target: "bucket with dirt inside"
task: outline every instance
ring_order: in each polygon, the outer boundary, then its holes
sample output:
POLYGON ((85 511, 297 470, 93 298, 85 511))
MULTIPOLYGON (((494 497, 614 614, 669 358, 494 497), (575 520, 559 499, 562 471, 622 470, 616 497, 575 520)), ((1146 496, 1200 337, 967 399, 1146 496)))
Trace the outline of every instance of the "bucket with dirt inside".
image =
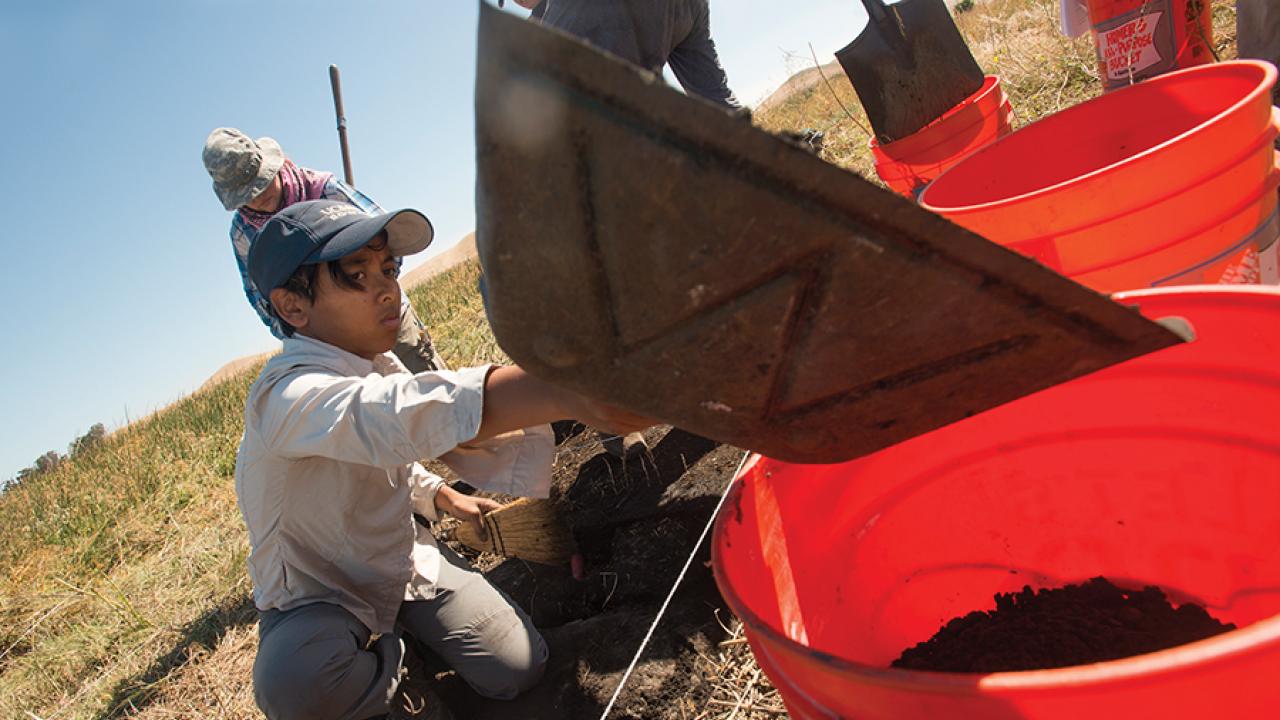
POLYGON ((904 138, 882 145, 874 137, 868 142, 874 158, 877 175, 895 192, 912 198, 919 190, 971 152, 1010 132, 1011 105, 996 76, 987 75, 981 89, 924 128, 904 138))
POLYGON ((1212 23, 1209 0, 1086 0, 1097 54, 1099 75, 1107 91, 1136 83, 1173 70, 1212 62, 1212 23))
POLYGON ((1197 340, 1113 366, 841 465, 798 465, 762 458, 747 467, 715 522, 713 566, 722 592, 746 626, 753 651, 796 718, 1044 720, 1096 717, 1269 717, 1280 701, 1280 439, 1272 421, 1280 400, 1280 289, 1260 286, 1203 286, 1138 291, 1117 297, 1153 318, 1181 316, 1194 326, 1197 340), (1194 603, 1238 629, 1211 638, 1133 657, 1056 669, 978 674, 890 669, 901 652, 927 639, 952 618, 993 607, 994 594, 1079 583, 1097 575, 1132 589, 1156 584, 1177 604, 1194 603))
POLYGON ((1271 64, 1255 61, 1235 61, 1177 71, 1097 98, 1040 120, 969 155, 930 184, 920 196, 921 205, 1006 247, 1034 258, 1078 282, 1104 292, 1174 284, 1276 282, 1277 186, 1280 182, 1274 149, 1278 123, 1269 100, 1278 73, 1271 64))

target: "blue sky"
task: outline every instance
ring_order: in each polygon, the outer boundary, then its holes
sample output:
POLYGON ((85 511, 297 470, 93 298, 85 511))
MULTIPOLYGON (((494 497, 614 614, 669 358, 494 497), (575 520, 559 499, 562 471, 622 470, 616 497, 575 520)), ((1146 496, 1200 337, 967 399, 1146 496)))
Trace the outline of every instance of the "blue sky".
MULTIPOLYGON (((429 252, 406 261, 410 269, 473 229, 474 148, 472 111, 477 7, 471 0, 390 0, 362 4, 292 0, 116 0, 112 1, 5 3, 0 9, 0 57, 6 69, 0 133, 4 145, 0 192, 13 210, 0 237, 10 270, 0 288, 0 375, 5 403, 0 419, 0 479, 8 478, 48 449, 65 452, 69 442, 98 421, 112 429, 187 395, 230 359, 272 349, 276 344, 243 298, 227 234, 230 216, 214 198, 199 156, 204 138, 214 126, 237 126, 255 137, 270 134, 300 165, 341 172, 327 68, 340 65, 356 184, 386 208, 422 208, 434 221, 438 238, 429 252)), ((855 0, 711 0, 713 30, 731 85, 743 101, 754 105, 793 72, 809 66, 807 43, 812 42, 824 62, 859 31, 863 15, 855 0)))

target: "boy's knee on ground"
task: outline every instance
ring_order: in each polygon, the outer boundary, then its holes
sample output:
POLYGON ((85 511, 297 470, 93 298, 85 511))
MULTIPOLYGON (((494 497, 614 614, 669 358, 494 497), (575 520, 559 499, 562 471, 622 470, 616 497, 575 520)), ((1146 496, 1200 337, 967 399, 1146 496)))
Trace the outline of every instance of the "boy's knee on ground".
POLYGON ((271 642, 270 638, 260 647, 253 671, 255 701, 270 720, 340 720, 358 715, 361 707, 384 707, 391 695, 400 661, 399 642, 394 636, 383 636, 372 650, 364 650, 351 633, 339 628, 326 628, 302 642, 271 642))
POLYGON ((475 642, 487 649, 485 661, 475 665, 462 675, 476 692, 486 697, 502 700, 509 700, 535 686, 543 676, 549 653, 545 641, 537 630, 523 621, 515 612, 507 612, 490 618, 473 628, 475 642))

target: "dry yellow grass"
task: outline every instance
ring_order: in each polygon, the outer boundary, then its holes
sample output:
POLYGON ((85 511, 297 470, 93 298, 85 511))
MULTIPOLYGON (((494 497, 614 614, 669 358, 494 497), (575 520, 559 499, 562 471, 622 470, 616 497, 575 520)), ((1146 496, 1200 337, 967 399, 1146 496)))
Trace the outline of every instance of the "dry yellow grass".
POLYGON ((429 329, 449 367, 465 367, 484 363, 509 361, 497 344, 488 325, 478 287, 481 274, 479 262, 474 260, 462 264, 430 281, 414 287, 408 293, 421 320, 429 329))

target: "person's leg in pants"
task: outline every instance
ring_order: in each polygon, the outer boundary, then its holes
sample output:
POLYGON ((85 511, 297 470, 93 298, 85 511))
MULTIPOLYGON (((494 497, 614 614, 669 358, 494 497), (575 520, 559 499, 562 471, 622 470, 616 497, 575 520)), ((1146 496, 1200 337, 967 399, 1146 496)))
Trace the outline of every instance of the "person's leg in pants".
POLYGON ((255 701, 270 720, 363 720, 385 715, 398 687, 404 650, 400 637, 385 633, 369 646, 370 631, 350 613, 336 604, 316 603, 285 611, 272 610, 262 613, 260 623, 260 644, 253 671, 255 701))
POLYGON ((541 677, 548 657, 547 646, 527 615, 465 560, 441 544, 441 562, 436 597, 430 600, 408 601, 403 604, 398 620, 401 628, 435 653, 452 668, 479 694, 494 699, 511 699, 536 684, 541 677))
MULTIPOLYGON (((1238 53, 1241 58, 1252 58, 1265 60, 1280 66, 1280 3, 1275 0, 1237 0, 1237 35, 1238 53)), ((1273 90, 1273 102, 1280 105, 1280 83, 1273 90)))
POLYGON ((416 373, 449 369, 436 350, 427 330, 416 314, 411 304, 406 303, 403 308, 400 327, 395 345, 392 351, 411 373, 416 373))

